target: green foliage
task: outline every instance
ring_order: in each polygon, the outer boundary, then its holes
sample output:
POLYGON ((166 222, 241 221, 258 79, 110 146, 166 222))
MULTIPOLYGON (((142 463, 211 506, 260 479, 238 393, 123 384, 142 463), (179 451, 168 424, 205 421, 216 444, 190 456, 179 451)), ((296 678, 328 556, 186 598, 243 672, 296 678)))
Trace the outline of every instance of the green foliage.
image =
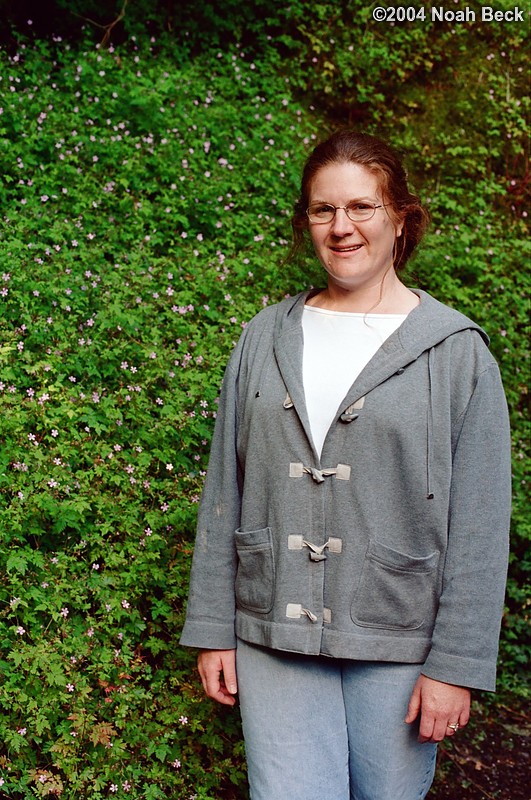
MULTIPOLYGON (((3 210, 0 276, 0 661, 0 792, 14 800, 38 797, 233 798, 245 797, 244 759, 236 715, 205 703, 193 671, 194 655, 178 647, 197 508, 224 364, 246 321, 262 306, 321 280, 313 258, 286 265, 290 214, 304 157, 317 137, 345 122, 381 131, 405 151, 415 187, 428 201, 434 225, 411 269, 411 281, 472 316, 487 329, 502 370, 513 420, 515 489, 512 562, 501 650, 502 686, 513 689, 524 674, 529 530, 526 516, 524 467, 529 443, 525 428, 527 299, 529 295, 523 204, 526 166, 523 31, 518 27, 461 28, 448 25, 377 25, 360 3, 255 3, 129 3, 106 48, 94 48, 104 30, 73 16, 62 18, 64 28, 83 38, 75 47, 56 36, 36 41, 24 25, 0 57, 0 198, 3 210)), ((124 4, 69 3, 68 7, 104 25, 124 4)))
POLYGON ((278 270, 270 269, 274 254, 284 248, 299 165, 312 128, 281 78, 256 68, 238 53, 212 55, 209 63, 176 65, 170 57, 135 42, 118 52, 64 51, 56 64, 51 46, 45 42, 4 60, 5 89, 0 125, 4 215, 0 292, 2 446, 0 457, 0 624, 4 677, 0 690, 0 768, 5 796, 23 798, 58 793, 65 797, 201 797, 240 795, 244 772, 236 716, 215 714, 192 679, 194 656, 178 648, 195 517, 223 366, 246 321, 268 301, 256 288, 277 290, 278 270))

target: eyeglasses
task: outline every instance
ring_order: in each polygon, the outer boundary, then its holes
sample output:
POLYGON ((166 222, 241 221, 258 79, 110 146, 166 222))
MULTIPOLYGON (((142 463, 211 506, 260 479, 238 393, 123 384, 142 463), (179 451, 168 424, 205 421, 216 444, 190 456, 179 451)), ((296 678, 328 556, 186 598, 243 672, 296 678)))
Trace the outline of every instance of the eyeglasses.
POLYGON ((374 216, 376 209, 385 207, 390 204, 384 204, 376 205, 366 202, 352 202, 343 207, 337 207, 328 203, 312 203, 306 211, 309 221, 314 224, 324 224, 329 223, 333 220, 338 209, 344 210, 347 216, 351 221, 356 222, 368 221, 374 216))

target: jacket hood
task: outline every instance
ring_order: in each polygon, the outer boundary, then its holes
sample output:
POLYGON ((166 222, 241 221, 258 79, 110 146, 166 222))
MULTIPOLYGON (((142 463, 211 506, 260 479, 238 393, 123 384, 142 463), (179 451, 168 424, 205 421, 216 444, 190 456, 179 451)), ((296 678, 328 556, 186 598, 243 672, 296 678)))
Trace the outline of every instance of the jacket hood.
MULTIPOLYGON (((389 339, 394 343, 398 340, 399 350, 415 359, 424 352, 435 346, 451 335, 463 330, 476 330, 488 346, 489 338, 486 332, 476 323, 460 312, 445 305, 421 289, 411 289, 420 299, 419 305, 410 312, 402 325, 389 339)), ((279 336, 300 325, 304 306, 307 300, 317 290, 309 290, 282 301, 278 308, 283 310, 277 321, 279 336)))

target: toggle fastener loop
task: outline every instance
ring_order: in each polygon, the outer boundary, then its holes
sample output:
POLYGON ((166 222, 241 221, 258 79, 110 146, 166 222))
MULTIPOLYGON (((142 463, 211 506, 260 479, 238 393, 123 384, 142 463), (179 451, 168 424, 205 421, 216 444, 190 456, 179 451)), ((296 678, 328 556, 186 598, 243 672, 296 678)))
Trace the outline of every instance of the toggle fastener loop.
POLYGON ((304 615, 313 623, 318 622, 318 617, 309 610, 305 608, 303 608, 301 604, 293 603, 288 603, 286 610, 286 617, 290 619, 300 619, 300 617, 304 615))
POLYGON ((341 422, 345 423, 349 423, 354 421, 359 417, 359 413, 350 413, 346 411, 341 414, 340 418, 341 422))
POLYGON ((292 478, 301 478, 305 474, 310 475, 315 482, 320 484, 324 482, 325 478, 330 476, 334 476, 339 480, 344 480, 348 481, 350 479, 351 469, 350 465, 338 464, 336 468, 329 468, 319 469, 312 467, 305 467, 301 462, 294 462, 289 464, 289 476, 292 478))
POLYGON ((283 403, 283 407, 286 409, 294 408, 294 404, 288 392, 283 403))
POLYGON ((357 400, 345 409, 345 411, 341 414, 340 419, 343 423, 350 423, 356 420, 360 415, 354 412, 361 409, 364 408, 365 396, 363 396, 357 400))
POLYGON ((322 546, 318 546, 306 540, 303 540, 302 544, 308 547, 310 551, 309 556, 310 560, 314 562, 318 562, 325 561, 327 557, 324 551, 330 545, 330 540, 328 540, 322 546))
POLYGON ((311 467, 303 467, 303 472, 309 474, 316 483, 323 483, 326 477, 332 476, 336 476, 337 479, 344 480, 350 480, 350 466, 341 464, 340 464, 335 468, 325 468, 321 470, 311 467))

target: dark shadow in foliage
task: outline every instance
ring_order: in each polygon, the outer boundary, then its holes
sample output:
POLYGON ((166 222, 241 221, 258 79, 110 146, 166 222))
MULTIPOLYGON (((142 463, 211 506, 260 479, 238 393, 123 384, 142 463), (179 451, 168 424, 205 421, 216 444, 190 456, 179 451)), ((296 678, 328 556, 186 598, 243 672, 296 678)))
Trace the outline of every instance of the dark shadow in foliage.
POLYGON ((71 41, 80 39, 83 27, 93 28, 95 41, 112 40, 113 44, 119 44, 131 35, 159 35, 164 32, 186 32, 194 50, 208 49, 213 46, 222 47, 237 41, 243 43, 252 41, 251 33, 263 28, 265 17, 270 22, 276 17, 279 24, 286 22, 285 3, 257 0, 253 3, 242 3, 237 0, 193 1, 173 0, 80 0, 41 0, 37 4, 31 0, 0 0, 0 15, 2 22, 0 37, 3 42, 9 41, 12 32, 29 33, 37 37, 45 37, 51 35, 66 37, 71 41))

